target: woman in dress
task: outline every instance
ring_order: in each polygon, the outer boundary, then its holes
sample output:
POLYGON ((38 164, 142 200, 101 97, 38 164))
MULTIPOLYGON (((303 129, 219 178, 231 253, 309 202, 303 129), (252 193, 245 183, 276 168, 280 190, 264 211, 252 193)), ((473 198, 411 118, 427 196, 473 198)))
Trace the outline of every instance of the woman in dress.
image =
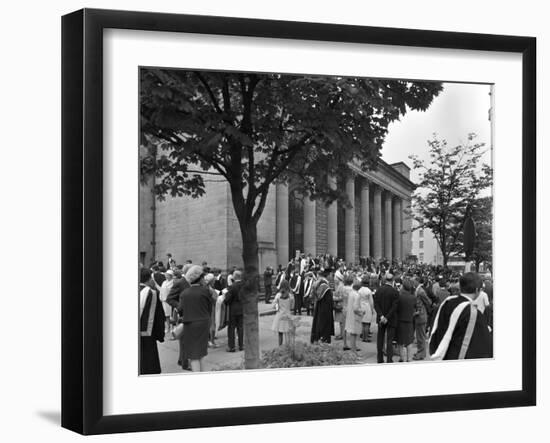
POLYGON ((399 295, 397 309, 398 326, 397 327, 397 342, 399 347, 400 357, 400 361, 407 362, 413 359, 412 346, 414 339, 414 326, 413 321, 416 308, 416 298, 412 291, 413 291, 413 285, 411 280, 406 277, 403 280, 399 295))
POLYGON ((343 349, 347 350, 351 349, 347 345, 347 336, 345 328, 346 322, 347 305, 349 294, 352 290, 353 278, 352 274, 344 274, 343 281, 336 289, 334 295, 334 319, 340 326, 340 335, 335 338, 338 339, 343 339, 343 349))
POLYGON ((358 291, 360 298, 361 309, 364 313, 362 319, 362 342, 371 342, 371 337, 370 326, 372 322, 374 314, 374 309, 373 292, 369 288, 370 278, 366 273, 363 277, 361 288, 358 291))
POLYGON ((361 288, 361 284, 358 280, 353 283, 352 290, 348 292, 345 321, 345 329, 350 337, 350 348, 352 352, 358 352, 357 343, 357 336, 361 334, 362 328, 362 319, 364 312, 361 308, 359 293, 357 291, 361 288))
POLYGON ((278 341, 280 347, 283 343, 284 334, 289 332, 292 320, 291 312, 294 307, 294 298, 290 290, 290 286, 288 281, 282 281, 280 290, 276 295, 272 306, 277 310, 273 321, 272 328, 273 331, 278 333, 278 341))
POLYGON ((208 288, 204 286, 204 274, 202 266, 194 265, 187 272, 185 277, 191 286, 183 291, 180 298, 179 307, 178 311, 182 317, 184 327, 183 332, 183 346, 184 358, 190 361, 191 370, 195 372, 204 371, 204 358, 207 354, 210 329, 210 321, 213 303, 211 294, 208 288))

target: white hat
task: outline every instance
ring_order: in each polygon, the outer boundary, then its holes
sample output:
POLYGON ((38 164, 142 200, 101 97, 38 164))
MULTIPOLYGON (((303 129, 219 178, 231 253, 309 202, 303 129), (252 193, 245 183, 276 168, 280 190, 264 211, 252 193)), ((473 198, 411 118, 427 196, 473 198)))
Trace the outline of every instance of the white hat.
POLYGON ((203 274, 203 267, 199 265, 194 265, 189 268, 189 269, 185 275, 186 280, 191 284, 195 283, 203 274))

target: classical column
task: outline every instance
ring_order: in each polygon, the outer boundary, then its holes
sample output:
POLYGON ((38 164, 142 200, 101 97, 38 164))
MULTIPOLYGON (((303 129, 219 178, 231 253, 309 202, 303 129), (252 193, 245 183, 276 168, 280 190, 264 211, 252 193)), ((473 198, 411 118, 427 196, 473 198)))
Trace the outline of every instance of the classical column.
POLYGON ((345 261, 348 263, 356 263, 355 254, 355 190, 355 177, 353 176, 346 180, 346 194, 352 206, 345 209, 345 261))
POLYGON ((402 232, 403 230, 402 239, 402 254, 405 259, 412 251, 412 229, 411 204, 411 200, 402 200, 402 232))
POLYGON ((286 184, 277 184, 276 189, 276 236, 277 258, 277 264, 281 264, 284 268, 289 260, 289 211, 288 188, 286 184))
POLYGON ((391 193, 387 192, 385 198, 385 225, 384 254, 391 264, 392 258, 392 234, 393 236, 392 228, 392 197, 391 193))
POLYGON ((402 229, 401 219, 402 215, 402 200, 396 196, 393 201, 393 257, 398 260, 402 260, 402 237, 401 233, 402 229))
MULTIPOLYGON (((328 247, 328 253, 333 256, 337 256, 337 234, 338 236, 337 227, 337 202, 333 201, 327 208, 327 225, 328 247)), ((333 177, 329 177, 329 185, 333 188, 337 188, 336 179, 333 177)))
POLYGON ((304 253, 309 254, 316 255, 316 205, 315 201, 310 200, 308 196, 304 196, 304 223, 303 227, 304 243, 304 253))
POLYGON ((373 254, 374 258, 378 261, 382 256, 382 202, 381 198, 382 194, 382 189, 376 185, 374 192, 373 219, 373 254))
POLYGON ((361 237, 360 246, 361 256, 366 257, 370 256, 370 218, 369 195, 369 186, 366 180, 363 180, 361 191, 361 233, 361 237))

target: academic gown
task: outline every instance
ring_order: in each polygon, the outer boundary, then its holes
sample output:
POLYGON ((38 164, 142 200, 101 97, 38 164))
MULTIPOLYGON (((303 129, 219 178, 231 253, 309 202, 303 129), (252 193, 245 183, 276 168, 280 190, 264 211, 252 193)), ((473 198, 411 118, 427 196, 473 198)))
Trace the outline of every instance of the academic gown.
POLYGON ((454 360, 460 358, 462 347, 467 345, 465 354, 462 358, 470 359, 481 358, 493 358, 493 348, 492 337, 485 318, 471 301, 471 300, 461 295, 447 297, 440 307, 434 323, 429 343, 429 348, 432 359, 454 360), (472 329, 469 335, 471 337, 469 343, 465 340, 471 315, 471 310, 476 310, 477 314, 472 319, 472 329), (453 317, 457 317, 457 321, 453 321, 453 317))
POLYGON ((143 297, 148 290, 148 293, 144 299, 140 317, 140 374, 157 374, 161 373, 160 363, 157 345, 157 341, 164 342, 164 329, 165 317, 163 307, 157 292, 144 285, 140 285, 140 299, 143 291, 143 297))
POLYGON ((311 343, 318 341, 322 341, 327 343, 331 343, 331 336, 335 335, 334 327, 333 304, 333 299, 332 290, 329 288, 322 297, 316 300, 314 306, 314 310, 311 333, 311 343))

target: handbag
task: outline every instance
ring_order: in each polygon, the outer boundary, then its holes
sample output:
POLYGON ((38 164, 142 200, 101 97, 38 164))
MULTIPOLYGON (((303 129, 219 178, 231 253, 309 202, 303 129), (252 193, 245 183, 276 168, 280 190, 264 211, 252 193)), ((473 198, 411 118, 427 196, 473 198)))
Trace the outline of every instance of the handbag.
POLYGON ((179 339, 182 337, 183 333, 184 326, 183 323, 180 323, 176 325, 172 332, 172 337, 175 339, 179 339))

